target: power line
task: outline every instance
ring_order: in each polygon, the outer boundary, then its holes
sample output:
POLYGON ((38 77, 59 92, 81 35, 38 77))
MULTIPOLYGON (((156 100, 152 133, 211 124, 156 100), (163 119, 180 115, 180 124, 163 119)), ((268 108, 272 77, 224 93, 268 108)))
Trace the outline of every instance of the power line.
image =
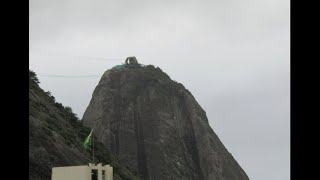
POLYGON ((39 51, 38 53, 37 51, 37 54, 41 54, 50 56, 54 56, 68 58, 78 58, 78 60, 90 60, 107 61, 115 61, 124 60, 127 58, 106 58, 102 57, 90 56, 74 55, 62 53, 48 52, 43 52, 39 51))
POLYGON ((85 78, 96 77, 100 77, 103 75, 63 75, 51 74, 41 73, 37 73, 37 75, 47 77, 56 77, 71 78, 85 78))
POLYGON ((78 58, 82 60, 88 60, 103 61, 117 61, 121 60, 123 61, 126 59, 124 58, 109 58, 97 57, 81 56, 73 56, 73 58, 78 58))

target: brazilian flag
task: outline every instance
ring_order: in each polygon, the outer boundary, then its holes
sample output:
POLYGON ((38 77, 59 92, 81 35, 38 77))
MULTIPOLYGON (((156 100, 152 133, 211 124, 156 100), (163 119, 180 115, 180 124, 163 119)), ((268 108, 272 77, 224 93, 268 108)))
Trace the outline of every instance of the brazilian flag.
POLYGON ((93 131, 93 129, 91 129, 91 131, 87 138, 85 140, 83 144, 85 150, 87 150, 89 143, 90 143, 93 131))

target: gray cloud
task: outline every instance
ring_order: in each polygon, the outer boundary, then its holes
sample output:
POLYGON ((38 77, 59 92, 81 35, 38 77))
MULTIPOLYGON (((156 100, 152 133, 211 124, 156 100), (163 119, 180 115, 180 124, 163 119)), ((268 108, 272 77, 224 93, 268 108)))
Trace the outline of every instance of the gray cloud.
MULTIPOLYGON (((202 0, 148 1, 142 0, 134 1, 112 0, 30 0, 30 68, 39 73, 70 75, 102 75, 104 71, 124 61, 118 60, 99 60, 99 58, 123 58, 134 55, 142 64, 153 64, 160 67, 173 79, 184 84, 186 88, 190 90, 206 112, 211 126, 228 149, 248 174, 251 179, 264 180, 282 180, 289 179, 290 156, 289 133, 289 102, 289 50, 289 0, 244 0, 240 1, 232 0, 223 1, 219 0, 209 1, 202 0)), ((101 77, 83 78, 55 78, 39 76, 41 87, 53 94, 59 102, 70 106, 81 117, 90 100, 93 90, 101 77)))

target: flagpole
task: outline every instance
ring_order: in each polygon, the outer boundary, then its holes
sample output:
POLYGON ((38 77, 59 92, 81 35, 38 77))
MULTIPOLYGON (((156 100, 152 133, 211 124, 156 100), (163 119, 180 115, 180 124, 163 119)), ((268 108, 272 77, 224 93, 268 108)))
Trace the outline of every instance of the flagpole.
POLYGON ((93 165, 94 163, 94 135, 91 136, 93 136, 92 139, 93 151, 93 165))

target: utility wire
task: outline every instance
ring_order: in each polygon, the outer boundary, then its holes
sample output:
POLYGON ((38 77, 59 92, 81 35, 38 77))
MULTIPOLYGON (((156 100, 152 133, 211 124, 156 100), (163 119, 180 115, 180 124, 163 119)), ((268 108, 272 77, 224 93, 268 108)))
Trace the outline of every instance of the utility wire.
POLYGON ((77 58, 77 60, 90 60, 88 61, 92 60, 105 61, 115 61, 124 60, 127 58, 108 58, 92 56, 73 55, 69 54, 59 53, 49 52, 45 53, 41 52, 36 52, 39 54, 47 55, 48 56, 52 56, 68 58, 73 58, 71 59, 77 58))
POLYGON ((78 58, 82 60, 87 60, 91 61, 89 60, 102 61, 117 61, 121 60, 123 61, 126 59, 124 58, 109 58, 97 57, 81 56, 73 56, 73 58, 78 58))
POLYGON ((100 77, 103 75, 78 75, 80 76, 74 75, 61 75, 51 74, 41 73, 37 73, 37 75, 47 77, 59 77, 74 78, 83 78, 96 77, 100 77))

